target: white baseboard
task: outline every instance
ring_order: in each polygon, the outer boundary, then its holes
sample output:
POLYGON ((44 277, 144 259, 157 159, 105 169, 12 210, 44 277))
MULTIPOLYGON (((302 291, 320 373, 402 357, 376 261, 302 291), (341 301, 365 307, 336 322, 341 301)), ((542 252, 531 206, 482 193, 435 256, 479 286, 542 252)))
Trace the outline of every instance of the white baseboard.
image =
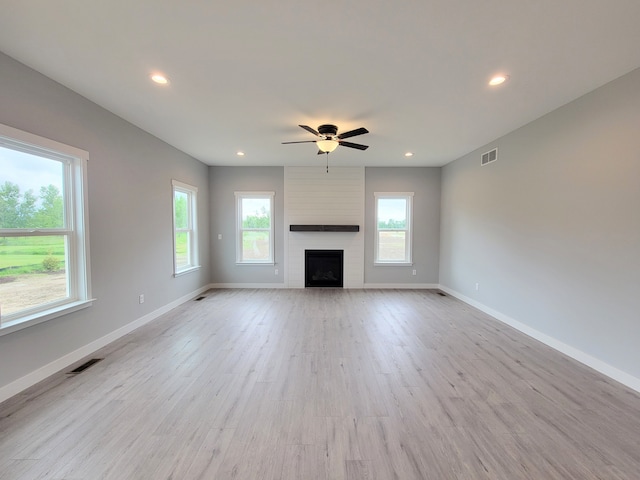
POLYGON ((439 288, 443 291, 506 324, 533 338, 558 351, 574 359, 640 393, 640 379, 616 368, 574 347, 554 338, 512 318, 488 307, 450 288, 440 285, 439 288))
MULTIPOLYGON (((270 283, 219 283, 215 284, 211 284, 208 288, 217 289, 261 289, 259 288, 269 289, 280 288, 278 289, 289 288, 303 289, 306 287, 288 287, 281 283, 274 284, 270 283)), ((372 283, 368 284, 365 284, 361 287, 353 287, 353 289, 426 289, 435 289, 439 288, 439 284, 409 283, 404 284, 394 283, 372 283)), ((345 287, 347 290, 349 287, 345 287)))
POLYGON ((183 296, 156 310, 147 314, 108 334, 18 379, 0 388, 0 403, 18 394, 28 388, 75 363, 103 347, 142 326, 154 320, 178 306, 208 290, 211 286, 205 286, 193 292, 183 296))
POLYGON ((414 283, 407 283, 403 284, 395 283, 365 283, 363 288, 366 289, 438 289, 440 285, 436 284, 414 283))
POLYGON ((281 289, 286 288, 284 283, 217 283, 215 284, 210 284, 208 288, 215 289, 281 289))

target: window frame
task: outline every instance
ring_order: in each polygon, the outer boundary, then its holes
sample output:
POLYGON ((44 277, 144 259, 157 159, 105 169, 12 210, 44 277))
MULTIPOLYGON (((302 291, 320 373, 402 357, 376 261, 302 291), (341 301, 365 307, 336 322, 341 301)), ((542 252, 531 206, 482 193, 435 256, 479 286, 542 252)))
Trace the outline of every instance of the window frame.
POLYGON ((0 237, 15 237, 65 236, 65 256, 67 279, 67 297, 53 302, 41 304, 4 316, 0 310, 0 336, 91 306, 94 300, 91 295, 87 179, 88 152, 56 141, 0 124, 0 146, 9 149, 60 162, 63 166, 63 186, 62 191, 64 210, 64 223, 62 227, 40 228, 0 229, 0 237))
POLYGON ((198 188, 180 181, 172 179, 172 214, 173 236, 173 276, 175 277, 189 273, 197 270, 201 267, 199 263, 198 232, 197 209, 197 198, 198 188), (176 216, 175 199, 176 193, 187 194, 187 228, 178 228, 176 224, 176 216), (188 239, 187 243, 188 253, 188 264, 183 267, 178 267, 177 242, 177 235, 180 233, 187 233, 188 239))
POLYGON ((275 192, 271 191, 242 191, 234 193, 236 200, 236 265, 275 265, 274 248, 274 225, 275 221, 274 202, 275 192), (269 228, 242 228, 242 199, 267 199, 270 203, 270 224, 269 228), (243 259, 243 233, 246 231, 269 231, 269 258, 264 260, 243 259))
POLYGON ((413 217, 413 202, 414 192, 374 192, 374 222, 375 226, 374 251, 374 266, 409 266, 413 265, 412 255, 413 217), (406 227, 393 229, 387 228, 379 228, 378 214, 379 206, 379 200, 383 199, 401 199, 406 201, 406 227), (405 231, 405 258, 403 261, 393 260, 381 260, 379 257, 379 251, 380 241, 379 243, 380 232, 387 231, 405 231))

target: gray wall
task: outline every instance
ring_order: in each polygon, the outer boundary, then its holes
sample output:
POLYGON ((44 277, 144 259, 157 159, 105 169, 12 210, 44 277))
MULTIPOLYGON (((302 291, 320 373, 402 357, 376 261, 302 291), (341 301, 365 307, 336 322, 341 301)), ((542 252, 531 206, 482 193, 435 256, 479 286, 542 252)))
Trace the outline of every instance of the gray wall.
POLYGON ((443 168, 440 282, 455 291, 636 378, 640 378, 640 169, 640 73, 638 69, 450 164, 443 168), (500 150, 498 162, 480 167, 480 154, 495 146, 500 150))
POLYGON ((438 284, 439 270, 440 210, 440 168, 380 168, 366 167, 365 173, 365 283, 369 286, 376 284, 438 284), (374 192, 414 192, 413 207, 413 266, 374 266, 375 216, 374 192), (416 276, 412 275, 412 269, 416 269, 416 276))
POLYGON ((242 286, 242 284, 284 284, 284 278, 284 167, 209 167, 209 183, 211 203, 211 278, 214 285, 242 286), (236 265, 236 238, 235 191, 275 191, 274 203, 275 265, 236 265), (279 271, 278 277, 273 273, 277 267, 279 271), (222 239, 218 239, 218 234, 222 234, 222 239))
POLYGON ((164 306, 209 284, 209 227, 208 168, 201 163, 119 118, 77 94, 0 53, 0 123, 86 150, 90 155, 88 174, 91 276, 93 295, 97 300, 92 307, 0 337, 0 388, 164 306), (198 219, 201 269, 197 272, 174 278, 172 252, 172 199, 171 178, 197 186, 199 203, 198 219), (137 298, 143 292, 146 302, 140 306, 137 298))
MULTIPOLYGON (((432 284, 438 284, 440 224, 440 168, 367 168, 365 174, 365 282, 368 286, 396 284, 400 286, 432 284), (410 267, 373 267, 374 229, 374 195, 376 191, 414 191, 414 265, 410 267), (417 276, 412 275, 412 269, 417 269, 417 276)), ((283 247, 285 228, 283 223, 284 193, 284 169, 280 167, 210 167, 211 227, 211 276, 213 285, 234 286, 261 284, 279 286, 284 282, 285 259, 283 247), (236 265, 235 260, 235 191, 275 191, 275 248, 276 266, 257 265, 236 265), (274 275, 274 268, 279 268, 279 276, 274 275), (222 233, 222 239, 217 238, 222 233)))

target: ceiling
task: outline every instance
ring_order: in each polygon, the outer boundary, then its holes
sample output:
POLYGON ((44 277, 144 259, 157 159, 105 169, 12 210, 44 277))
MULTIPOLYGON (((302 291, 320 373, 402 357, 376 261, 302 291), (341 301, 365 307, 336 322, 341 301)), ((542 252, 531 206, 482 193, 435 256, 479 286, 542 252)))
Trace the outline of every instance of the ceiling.
POLYGON ((366 152, 340 147, 329 158, 334 166, 441 166, 640 66, 640 0, 409 0, 398 2, 375 0, 230 0, 226 1, 164 0, 3 0, 0 18, 0 50, 208 165, 323 165, 325 161, 313 144, 281 145, 283 141, 312 140, 316 138, 296 125, 336 124, 343 131, 365 126, 371 133, 348 140, 371 145, 366 152), (510 75, 510 80, 499 88, 486 85, 496 71, 510 75), (169 86, 155 85, 148 77, 158 70, 170 78, 169 86))

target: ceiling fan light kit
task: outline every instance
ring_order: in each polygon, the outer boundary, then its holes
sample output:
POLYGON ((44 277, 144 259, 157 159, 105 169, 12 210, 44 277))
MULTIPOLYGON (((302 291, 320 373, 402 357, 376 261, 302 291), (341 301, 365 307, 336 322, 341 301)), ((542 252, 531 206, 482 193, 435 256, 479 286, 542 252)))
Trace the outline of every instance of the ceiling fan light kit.
POLYGON ((328 153, 332 152, 338 147, 339 143, 338 141, 334 140, 317 140, 316 143, 320 152, 324 153, 328 153))

